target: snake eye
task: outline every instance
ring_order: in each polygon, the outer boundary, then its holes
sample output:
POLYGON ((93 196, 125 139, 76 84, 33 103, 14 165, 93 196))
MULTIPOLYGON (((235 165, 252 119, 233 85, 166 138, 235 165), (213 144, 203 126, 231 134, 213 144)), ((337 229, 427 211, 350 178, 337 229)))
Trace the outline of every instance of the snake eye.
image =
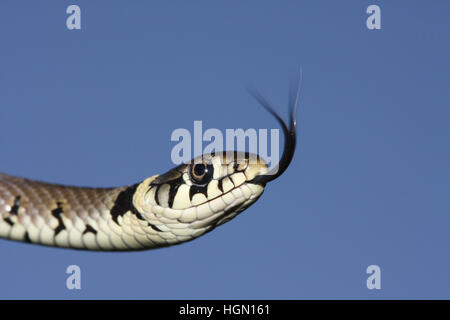
POLYGON ((191 166, 190 170, 190 174, 191 178, 195 183, 202 184, 202 185, 207 183, 212 180, 214 170, 213 165, 204 163, 196 163, 191 166))

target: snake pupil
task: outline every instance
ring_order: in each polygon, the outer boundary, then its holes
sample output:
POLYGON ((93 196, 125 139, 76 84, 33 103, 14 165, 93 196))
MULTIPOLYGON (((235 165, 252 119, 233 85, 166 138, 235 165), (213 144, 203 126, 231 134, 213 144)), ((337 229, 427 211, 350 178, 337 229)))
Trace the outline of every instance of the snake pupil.
POLYGON ((195 175, 200 177, 201 176, 205 174, 206 168, 204 164, 199 164, 194 166, 194 171, 195 175))

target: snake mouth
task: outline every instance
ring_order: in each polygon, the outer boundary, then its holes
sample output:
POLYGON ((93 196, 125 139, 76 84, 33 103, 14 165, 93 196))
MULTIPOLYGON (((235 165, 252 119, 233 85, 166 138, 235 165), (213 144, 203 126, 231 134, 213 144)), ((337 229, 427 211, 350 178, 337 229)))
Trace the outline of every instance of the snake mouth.
MULTIPOLYGON (((196 220, 189 225, 191 229, 209 228, 213 229, 218 226, 232 219, 241 212, 248 208, 252 204, 262 195, 264 188, 260 186, 249 187, 246 182, 235 187, 221 195, 209 200, 201 205, 193 206, 197 208, 203 205, 209 206, 211 210, 210 215, 201 219, 196 220), (226 205, 218 210, 214 209, 213 201, 221 201, 226 205), (232 202, 230 200, 228 203, 224 200, 227 195, 233 195, 234 199, 232 202)), ((178 222, 182 222, 179 219, 178 222)))
POLYGON ((292 89, 289 99, 289 112, 288 125, 274 109, 268 101, 258 92, 252 89, 251 93, 256 100, 273 116, 274 116, 282 128, 284 136, 284 145, 282 157, 277 165, 266 174, 258 175, 248 183, 264 185, 267 183, 276 179, 284 173, 289 166, 293 158, 296 147, 296 115, 299 98, 300 82, 294 95, 292 89))

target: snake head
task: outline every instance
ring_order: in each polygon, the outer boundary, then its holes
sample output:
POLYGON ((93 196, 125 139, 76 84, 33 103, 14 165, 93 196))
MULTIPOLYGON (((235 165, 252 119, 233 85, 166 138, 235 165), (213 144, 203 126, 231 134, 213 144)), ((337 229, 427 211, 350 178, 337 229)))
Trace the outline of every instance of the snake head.
POLYGON ((295 117, 298 94, 297 90, 297 95, 290 105, 289 125, 285 123, 264 98, 258 94, 254 94, 255 98, 275 117, 282 127, 285 139, 283 154, 278 165, 269 171, 267 163, 256 154, 232 151, 219 153, 205 154, 194 159, 189 163, 180 165, 161 175, 147 179, 138 186, 133 198, 133 205, 155 230, 165 240, 167 245, 178 243, 191 240, 230 220, 251 205, 261 196, 267 183, 277 178, 285 172, 293 157, 296 144, 296 124, 295 117))
POLYGON ((268 173, 268 164, 256 154, 236 152, 205 154, 192 160, 191 163, 180 165, 164 174, 147 179, 139 185, 134 196, 133 204, 148 222, 163 232, 173 233, 177 240, 189 240, 209 231, 231 219, 244 210, 257 200, 264 190, 264 184, 249 183, 258 176, 268 173))

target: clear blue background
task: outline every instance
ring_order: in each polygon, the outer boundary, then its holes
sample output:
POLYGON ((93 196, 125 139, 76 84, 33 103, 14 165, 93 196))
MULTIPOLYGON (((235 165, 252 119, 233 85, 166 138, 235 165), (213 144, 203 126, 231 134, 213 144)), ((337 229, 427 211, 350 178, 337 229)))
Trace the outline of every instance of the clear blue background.
POLYGON ((100 253, 57 249, 0 240, 0 298, 273 298, 277 299, 344 298, 450 298, 450 249, 449 153, 450 79, 450 1, 65 1, 13 1, 0 2, 0 171, 57 183, 96 186, 113 186, 133 183, 172 167, 170 133, 177 128, 192 128, 194 120, 203 120, 204 128, 277 128, 277 124, 244 90, 250 84, 268 96, 285 116, 290 75, 303 66, 302 102, 299 117, 299 145, 293 162, 287 173, 268 186, 263 197, 243 214, 213 232, 190 243, 161 250, 127 253, 100 253), (65 268, 72 263, 82 267, 82 291, 67 291, 65 268), (77 3, 82 9, 82 31, 66 30, 66 7, 77 3), (382 30, 373 31, 366 29, 366 7, 377 3, 382 9, 382 30), (365 269, 373 263, 382 267, 382 290, 367 290, 365 269))

